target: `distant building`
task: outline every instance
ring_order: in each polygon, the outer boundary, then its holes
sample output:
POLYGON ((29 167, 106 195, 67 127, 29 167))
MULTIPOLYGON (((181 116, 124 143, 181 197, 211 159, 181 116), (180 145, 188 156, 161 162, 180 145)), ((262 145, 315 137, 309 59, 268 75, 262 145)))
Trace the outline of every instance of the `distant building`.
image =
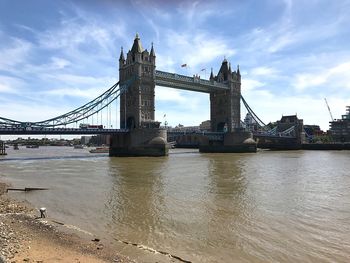
POLYGON ((281 120, 279 121, 277 121, 277 131, 276 129, 277 134, 285 133, 288 129, 291 129, 290 135, 294 136, 300 141, 304 140, 304 134, 303 123, 303 119, 298 119, 297 115, 289 115, 285 116, 282 116, 281 120), (294 127, 293 129, 291 128, 294 127))
POLYGON ((99 134, 101 135, 92 136, 89 142, 89 144, 97 146, 106 145, 110 145, 110 135, 99 134))
POLYGON ((335 120, 330 122, 330 133, 334 141, 339 142, 350 142, 350 106, 346 106, 346 114, 342 115, 342 119, 335 120))
POLYGON ((199 126, 185 126, 181 124, 178 124, 176 127, 171 129, 170 131, 181 132, 193 132, 198 131, 200 130, 199 126))
POLYGON ((304 125, 304 129, 307 134, 307 136, 321 136, 325 134, 325 132, 321 130, 319 125, 304 125))
POLYGON ((203 121, 199 126, 199 129, 202 131, 210 131, 211 129, 211 121, 209 120, 205 120, 207 121, 203 121))
POLYGON ((93 136, 81 136, 81 141, 80 139, 81 143, 81 144, 86 145, 89 143, 92 137, 93 136))
POLYGON ((259 127, 258 123, 255 120, 249 112, 246 115, 246 116, 244 120, 244 124, 246 129, 252 132, 255 131, 257 131, 259 127))

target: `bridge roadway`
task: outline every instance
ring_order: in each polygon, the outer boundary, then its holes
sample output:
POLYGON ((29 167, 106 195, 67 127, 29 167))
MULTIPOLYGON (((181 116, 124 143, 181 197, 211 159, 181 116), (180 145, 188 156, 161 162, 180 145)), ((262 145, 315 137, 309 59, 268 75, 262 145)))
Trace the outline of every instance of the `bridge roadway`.
POLYGON ((29 129, 18 128, 14 128, 6 127, 8 128, 0 127, 0 135, 78 135, 89 134, 87 135, 94 134, 106 134, 125 133, 129 131, 126 129, 91 129, 69 128, 50 128, 32 127, 29 129))
POLYGON ((193 130, 195 131, 168 131, 167 133, 168 139, 169 141, 169 138, 175 139, 180 137, 188 135, 191 136, 195 135, 198 136, 205 136, 209 138, 210 140, 215 141, 222 141, 224 138, 224 132, 212 132, 193 130))
MULTIPOLYGON (((95 129, 65 128, 46 128, 40 127, 20 128, 4 127, 0 127, 0 135, 67 135, 100 134, 108 134, 125 133, 129 131, 128 129, 95 129)), ((173 137, 171 138, 187 135, 203 135, 209 137, 209 139, 218 141, 223 140, 223 132, 214 132, 192 131, 167 131, 168 137, 173 137)))
POLYGON ((198 77, 191 77, 174 73, 172 73, 156 70, 155 73, 155 83, 157 86, 161 86, 179 89, 199 92, 208 93, 215 91, 229 90, 229 87, 225 83, 221 83, 214 81, 205 80, 198 77))

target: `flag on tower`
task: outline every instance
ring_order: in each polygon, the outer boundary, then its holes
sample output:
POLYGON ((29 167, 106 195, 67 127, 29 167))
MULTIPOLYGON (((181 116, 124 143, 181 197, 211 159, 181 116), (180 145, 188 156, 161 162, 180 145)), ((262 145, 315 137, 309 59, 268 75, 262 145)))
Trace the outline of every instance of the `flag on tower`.
POLYGON ((201 68, 201 71, 205 71, 206 69, 207 68, 203 68, 202 70, 201 68))
POLYGON ((187 67, 187 64, 182 64, 181 67, 187 67))

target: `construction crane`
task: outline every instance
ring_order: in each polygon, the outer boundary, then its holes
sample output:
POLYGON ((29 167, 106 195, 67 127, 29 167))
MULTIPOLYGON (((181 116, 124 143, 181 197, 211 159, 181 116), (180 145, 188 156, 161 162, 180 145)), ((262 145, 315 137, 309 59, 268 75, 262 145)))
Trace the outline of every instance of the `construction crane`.
POLYGON ((331 121, 335 120, 334 119, 332 115, 331 111, 326 98, 324 98, 326 104, 331 118, 331 121))

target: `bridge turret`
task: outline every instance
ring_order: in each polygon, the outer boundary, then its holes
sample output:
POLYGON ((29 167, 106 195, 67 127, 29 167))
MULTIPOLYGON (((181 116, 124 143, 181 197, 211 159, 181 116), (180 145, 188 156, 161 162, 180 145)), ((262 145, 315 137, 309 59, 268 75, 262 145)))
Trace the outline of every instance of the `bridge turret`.
POLYGON ((209 80, 213 82, 214 80, 213 68, 211 68, 211 72, 209 80))
POLYGON ((153 42, 152 42, 150 54, 151 57, 156 57, 155 54, 153 44, 153 42))
POLYGON ((121 47, 121 51, 119 59, 119 67, 120 67, 125 63, 125 59, 123 51, 123 47, 121 47))
POLYGON ((239 65, 237 65, 237 76, 239 81, 241 81, 241 77, 239 65))
POLYGON ((220 69, 218 74, 219 76, 221 72, 221 74, 223 79, 222 80, 222 81, 226 81, 231 79, 231 74, 229 73, 229 69, 228 62, 225 57, 225 59, 223 61, 220 69))
POLYGON ((136 34, 133 45, 131 51, 133 53, 142 53, 143 49, 142 46, 138 33, 136 33, 136 34))

